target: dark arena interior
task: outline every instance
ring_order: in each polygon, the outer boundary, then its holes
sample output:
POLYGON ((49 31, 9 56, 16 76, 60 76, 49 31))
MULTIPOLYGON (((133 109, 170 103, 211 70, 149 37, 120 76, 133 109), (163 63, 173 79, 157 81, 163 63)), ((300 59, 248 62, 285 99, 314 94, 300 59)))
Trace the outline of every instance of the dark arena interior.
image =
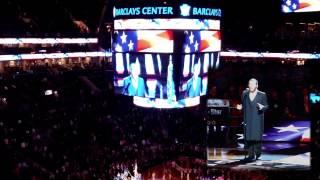
POLYGON ((218 0, 38 0, 1 0, 0 5, 0 180, 45 180, 49 179, 86 180, 94 179, 131 180, 275 180, 320 179, 320 4, 320 0, 246 0, 240 1, 218 0))

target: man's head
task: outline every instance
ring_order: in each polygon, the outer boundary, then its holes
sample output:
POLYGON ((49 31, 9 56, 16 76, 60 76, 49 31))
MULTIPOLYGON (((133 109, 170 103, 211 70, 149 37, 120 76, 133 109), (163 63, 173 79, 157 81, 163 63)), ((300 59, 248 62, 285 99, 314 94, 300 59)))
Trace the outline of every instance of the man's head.
POLYGON ((140 71, 139 67, 137 63, 132 63, 131 62, 130 67, 131 76, 136 79, 140 75, 140 71))
POLYGON ((258 82, 255 78, 251 78, 248 83, 248 87, 250 92, 253 92, 257 90, 258 86, 258 82))

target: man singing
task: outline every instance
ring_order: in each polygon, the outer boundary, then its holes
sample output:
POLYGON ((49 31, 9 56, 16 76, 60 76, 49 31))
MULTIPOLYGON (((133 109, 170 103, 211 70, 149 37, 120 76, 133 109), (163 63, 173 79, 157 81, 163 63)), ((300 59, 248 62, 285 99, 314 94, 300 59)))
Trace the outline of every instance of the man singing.
POLYGON ((200 62, 199 62, 195 64, 194 63, 193 70, 193 76, 188 80, 187 84, 186 93, 186 97, 193 97, 200 96, 201 92, 201 90, 202 78, 198 75, 200 75, 201 67, 200 62))
POLYGON ((139 76, 140 75, 140 71, 139 67, 137 63, 131 63, 130 66, 130 75, 124 78, 123 94, 131 96, 136 96, 145 97, 146 91, 145 87, 145 83, 144 79, 139 76))
POLYGON ((253 78, 249 80, 247 89, 243 91, 241 99, 242 104, 237 105, 237 110, 243 110, 244 124, 244 135, 245 147, 248 151, 248 157, 244 160, 249 161, 260 159, 261 151, 261 142, 264 129, 264 113, 268 108, 267 98, 266 93, 258 90, 258 81, 253 78))

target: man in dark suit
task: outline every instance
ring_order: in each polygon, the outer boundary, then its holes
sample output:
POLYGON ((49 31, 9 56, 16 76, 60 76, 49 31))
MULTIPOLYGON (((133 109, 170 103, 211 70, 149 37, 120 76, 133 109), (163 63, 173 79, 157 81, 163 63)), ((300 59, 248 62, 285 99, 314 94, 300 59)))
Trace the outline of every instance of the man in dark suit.
POLYGON ((199 77, 200 72, 201 68, 200 66, 200 62, 196 64, 194 64, 193 70, 193 74, 192 78, 189 79, 187 83, 186 93, 186 97, 193 97, 200 96, 201 91, 202 79, 203 78, 199 77))
POLYGON ((243 110, 244 126, 244 135, 245 147, 248 151, 248 157, 244 159, 250 161, 260 158, 261 152, 261 145, 262 137, 264 129, 264 112, 268 109, 268 105, 266 93, 258 90, 258 81, 253 78, 249 80, 248 87, 245 91, 243 91, 241 100, 242 104, 237 105, 237 109, 243 110))
POLYGON ((146 93, 145 86, 145 82, 143 78, 139 77, 140 73, 140 71, 139 66, 135 63, 131 63, 130 66, 130 74, 128 77, 124 78, 123 94, 131 96, 136 96, 145 97, 146 93))

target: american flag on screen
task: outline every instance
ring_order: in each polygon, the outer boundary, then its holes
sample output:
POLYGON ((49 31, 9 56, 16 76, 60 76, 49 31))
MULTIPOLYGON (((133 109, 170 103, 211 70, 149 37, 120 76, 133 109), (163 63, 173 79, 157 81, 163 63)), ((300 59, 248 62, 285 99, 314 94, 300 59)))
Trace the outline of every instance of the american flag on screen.
POLYGON ((162 19, 159 18, 155 19, 127 19, 115 20, 114 23, 114 29, 119 30, 137 29, 142 30, 160 30, 169 29, 176 30, 181 29, 179 30, 185 29, 194 30, 219 30, 220 28, 220 21, 218 20, 204 19, 186 19, 180 18, 166 19, 162 19))
POLYGON ((310 121, 289 121, 281 123, 280 123, 272 128, 267 130, 266 134, 263 138, 264 140, 269 141, 292 141, 309 142, 310 140, 310 121))
MULTIPOLYGON (((276 125, 271 128, 265 130, 264 134, 263 135, 263 140, 266 141, 274 141, 279 142, 283 141, 292 142, 310 142, 310 130, 311 122, 309 121, 285 121, 283 122, 277 123, 276 125)), ((237 139, 243 139, 243 134, 238 134, 240 137, 237 139)))
POLYGON ((320 11, 320 0, 282 0, 282 11, 285 12, 305 12, 320 11))
POLYGON ((172 31, 164 30, 140 30, 136 31, 117 31, 115 32, 117 36, 116 36, 114 44, 114 50, 117 52, 139 52, 172 53, 173 51, 173 35, 172 31))
POLYGON ((183 46, 184 47, 184 51, 185 53, 204 52, 216 52, 221 50, 221 40, 220 31, 185 31, 185 42, 183 46))

